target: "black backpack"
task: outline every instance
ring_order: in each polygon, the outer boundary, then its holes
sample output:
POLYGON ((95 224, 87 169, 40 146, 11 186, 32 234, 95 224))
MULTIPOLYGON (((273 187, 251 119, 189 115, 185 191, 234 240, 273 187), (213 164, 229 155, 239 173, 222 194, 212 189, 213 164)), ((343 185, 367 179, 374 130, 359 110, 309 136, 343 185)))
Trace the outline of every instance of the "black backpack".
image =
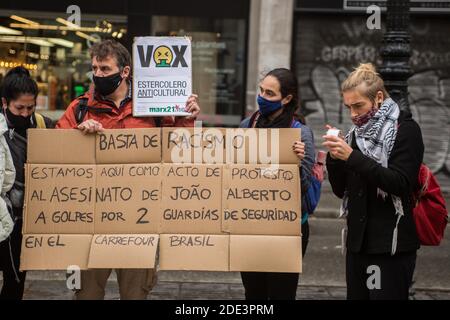
POLYGON ((113 109, 111 108, 106 108, 92 107, 88 106, 87 101, 88 103, 88 98, 80 98, 77 106, 74 111, 76 123, 80 125, 83 121, 85 117, 88 112, 101 113, 111 113, 113 109))

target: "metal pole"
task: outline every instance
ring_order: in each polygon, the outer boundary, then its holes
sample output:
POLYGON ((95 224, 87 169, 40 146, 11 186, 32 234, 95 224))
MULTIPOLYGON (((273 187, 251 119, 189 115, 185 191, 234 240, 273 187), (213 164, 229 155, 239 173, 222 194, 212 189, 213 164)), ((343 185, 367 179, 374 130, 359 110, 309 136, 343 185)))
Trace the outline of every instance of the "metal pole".
POLYGON ((380 53, 383 60, 383 64, 379 70, 382 77, 385 83, 386 88, 394 101, 396 101, 402 110, 409 110, 408 91, 407 79, 412 75, 412 70, 409 64, 409 60, 411 55, 410 40, 411 39, 409 30, 410 20, 410 0, 387 0, 387 28, 383 38, 383 45, 380 53))

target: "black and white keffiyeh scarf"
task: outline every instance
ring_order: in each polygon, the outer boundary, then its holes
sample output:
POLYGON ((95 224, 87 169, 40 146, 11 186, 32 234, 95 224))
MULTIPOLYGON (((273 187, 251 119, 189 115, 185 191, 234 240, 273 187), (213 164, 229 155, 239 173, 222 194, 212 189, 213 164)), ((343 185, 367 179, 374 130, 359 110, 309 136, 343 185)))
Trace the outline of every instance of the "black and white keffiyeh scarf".
MULTIPOLYGON (((357 146, 364 155, 374 160, 385 168, 388 168, 388 161, 396 139, 398 126, 398 120, 400 113, 400 108, 391 98, 387 98, 373 117, 364 125, 360 127, 353 126, 345 138, 346 142, 351 146, 353 137, 355 137, 357 146)), ((391 196, 396 212, 397 220, 393 235, 392 247, 391 254, 394 255, 397 248, 397 242, 398 224, 401 218, 404 214, 401 198, 392 194, 391 196)), ((348 215, 348 194, 345 193, 341 208, 340 217, 348 215)), ((379 197, 382 197, 385 201, 388 194, 384 191, 378 188, 377 192, 379 197)))

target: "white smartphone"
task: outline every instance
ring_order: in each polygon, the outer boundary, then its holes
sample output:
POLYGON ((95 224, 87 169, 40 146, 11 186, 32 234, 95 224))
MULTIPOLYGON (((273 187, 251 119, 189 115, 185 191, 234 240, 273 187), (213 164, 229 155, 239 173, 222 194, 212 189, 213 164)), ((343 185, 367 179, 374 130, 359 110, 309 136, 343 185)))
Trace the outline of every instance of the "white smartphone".
POLYGON ((331 128, 333 129, 328 129, 327 134, 327 135, 332 136, 339 137, 340 131, 339 129, 331 128))

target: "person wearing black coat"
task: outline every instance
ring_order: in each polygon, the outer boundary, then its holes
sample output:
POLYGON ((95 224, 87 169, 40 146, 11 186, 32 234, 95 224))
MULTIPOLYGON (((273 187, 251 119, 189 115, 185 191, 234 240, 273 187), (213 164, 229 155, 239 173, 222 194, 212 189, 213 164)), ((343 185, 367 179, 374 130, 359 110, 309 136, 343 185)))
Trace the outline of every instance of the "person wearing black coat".
POLYGON ((350 110, 354 125, 346 138, 326 135, 324 144, 329 150, 327 157, 327 168, 332 189, 335 195, 343 199, 341 214, 347 218, 346 239, 346 265, 347 299, 408 299, 410 288, 415 267, 416 252, 420 245, 412 215, 413 203, 411 194, 419 187, 417 179, 420 166, 423 160, 424 147, 420 128, 408 111, 400 111, 397 104, 391 99, 384 88, 383 82, 371 64, 363 64, 353 72, 343 84, 344 103, 350 110))
POLYGON ((31 128, 49 128, 53 126, 52 120, 35 112, 38 93, 37 83, 32 79, 28 70, 20 66, 10 70, 2 81, 0 91, 2 106, 0 112, 4 115, 8 129, 4 134, 14 165, 16 173, 13 186, 6 196, 11 206, 14 229, 8 238, 0 243, 0 270, 3 274, 3 284, 0 293, 0 300, 22 300, 24 292, 26 275, 26 271, 20 271, 20 262, 22 239, 22 231, 25 184, 25 167, 27 152, 27 130, 31 128))

